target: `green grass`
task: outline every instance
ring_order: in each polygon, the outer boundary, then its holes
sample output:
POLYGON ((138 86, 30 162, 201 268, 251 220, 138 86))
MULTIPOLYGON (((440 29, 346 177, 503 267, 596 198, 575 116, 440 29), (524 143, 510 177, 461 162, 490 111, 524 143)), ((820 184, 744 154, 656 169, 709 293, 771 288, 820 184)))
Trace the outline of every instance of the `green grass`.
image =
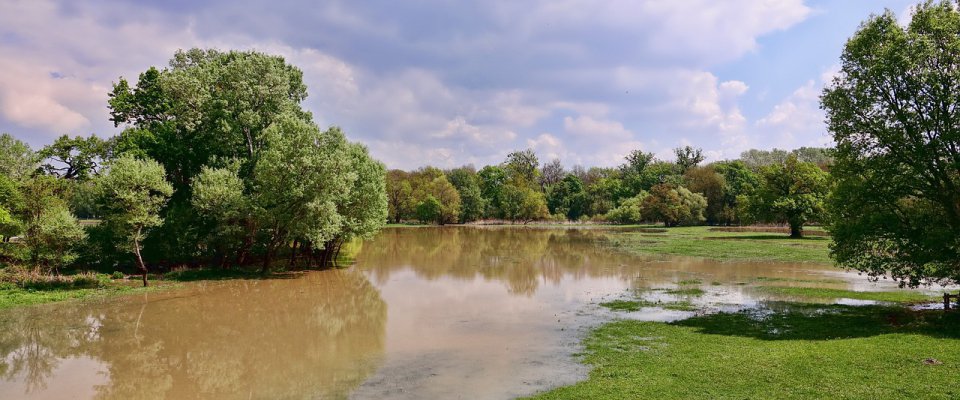
POLYGON ((633 301, 629 300, 615 300, 610 302, 600 303, 600 305, 614 311, 635 312, 647 307, 658 307, 669 310, 682 311, 694 311, 699 309, 689 301, 667 302, 657 302, 646 300, 637 300, 633 301))
POLYGON ((721 313, 695 317, 673 323, 620 321, 601 326, 587 338, 584 362, 594 367, 586 381, 534 396, 540 399, 757 399, 766 398, 789 399, 834 398, 865 399, 891 399, 910 398, 955 399, 960 397, 960 388, 955 377, 960 376, 960 313, 944 313, 940 311, 912 312, 898 307, 832 305, 824 306, 790 303, 774 303, 773 314, 753 312, 721 313))
POLYGON ((726 232, 710 231, 708 226, 667 228, 665 233, 652 235, 627 229, 608 233, 609 241, 613 246, 636 254, 689 256, 721 260, 738 260, 788 262, 805 262, 827 264, 832 264, 829 254, 828 246, 831 241, 828 237, 811 236, 800 239, 793 239, 786 235, 771 233, 741 232, 726 232))
POLYGON ((106 297, 116 295, 140 293, 147 291, 152 291, 175 286, 171 284, 159 284, 153 283, 148 288, 138 287, 133 283, 129 284, 116 283, 102 288, 96 288, 45 290, 39 290, 23 289, 7 285, 0 287, 0 309, 63 301, 106 297))
POLYGON ((860 300, 867 300, 909 304, 930 301, 934 301, 940 298, 939 296, 933 296, 918 292, 905 290, 887 291, 879 291, 865 292, 839 289, 825 288, 795 287, 773 286, 759 286, 754 288, 766 294, 813 299, 835 299, 844 298, 860 300))
POLYGON ((703 282, 699 279, 691 279, 689 280, 682 280, 676 283, 679 285, 699 285, 703 282))
POLYGON ((840 284, 844 284, 848 282, 840 279, 807 279, 795 278, 773 277, 756 277, 753 281, 762 282, 777 282, 800 283, 821 283, 840 284))
POLYGON ((706 292, 699 288, 679 288, 677 289, 673 289, 665 290, 664 293, 669 294, 683 296, 701 296, 706 292))

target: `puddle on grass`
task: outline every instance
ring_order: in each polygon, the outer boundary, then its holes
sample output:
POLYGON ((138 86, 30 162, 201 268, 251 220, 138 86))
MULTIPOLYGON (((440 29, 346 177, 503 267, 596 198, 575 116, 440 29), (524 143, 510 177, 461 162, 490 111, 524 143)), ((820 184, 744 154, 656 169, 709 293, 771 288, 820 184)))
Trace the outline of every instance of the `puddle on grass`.
POLYGON ((647 308, 635 313, 613 313, 597 304, 640 295, 727 311, 755 306, 768 297, 749 289, 760 277, 804 281, 804 285, 859 290, 884 287, 827 266, 808 264, 713 262, 696 258, 631 257, 597 243, 603 232, 589 230, 444 227, 440 228, 388 229, 365 244, 349 269, 306 273, 291 279, 196 282, 171 291, 93 301, 55 304, 0 311, 0 398, 208 399, 327 398, 444 398, 495 399, 527 395, 582 379, 588 370, 572 356, 582 350, 577 344, 590 327, 616 317, 666 321, 689 317, 697 312, 647 308), (700 295, 668 294, 677 288, 704 290, 700 295))

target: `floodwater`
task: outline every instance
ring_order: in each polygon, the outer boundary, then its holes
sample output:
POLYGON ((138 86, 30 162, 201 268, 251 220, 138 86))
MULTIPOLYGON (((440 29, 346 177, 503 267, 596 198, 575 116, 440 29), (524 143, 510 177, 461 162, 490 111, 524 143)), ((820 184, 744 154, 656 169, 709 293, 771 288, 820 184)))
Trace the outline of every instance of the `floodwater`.
MULTIPOLYGON (((285 279, 244 280, 192 283, 181 289, 94 301, 53 304, 0 311, 0 399, 264 399, 389 398, 498 399, 526 395, 582 379, 588 371, 577 362, 578 342, 588 328, 617 316, 596 303, 626 296, 671 297, 661 289, 675 288, 683 280, 707 293, 686 299, 694 303, 722 308, 748 307, 768 299, 745 283, 763 279, 862 290, 876 285, 828 266, 809 264, 714 262, 691 258, 639 257, 616 252, 602 244, 600 231, 565 229, 448 227, 389 229, 362 245, 354 265, 344 269, 305 273, 285 279)), ((652 308, 630 314, 630 318, 666 320, 690 316, 688 312, 652 308)))

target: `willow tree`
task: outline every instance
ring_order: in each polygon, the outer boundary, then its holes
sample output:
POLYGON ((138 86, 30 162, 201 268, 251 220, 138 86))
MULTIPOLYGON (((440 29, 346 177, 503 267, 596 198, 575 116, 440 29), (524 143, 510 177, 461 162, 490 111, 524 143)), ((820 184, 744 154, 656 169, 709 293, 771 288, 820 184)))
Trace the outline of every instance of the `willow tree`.
POLYGON ((292 114, 281 118, 264 131, 267 144, 256 164, 254 170, 252 201, 264 248, 262 271, 269 270, 278 247, 296 239, 310 242, 318 248, 337 237, 341 233, 346 222, 337 207, 346 202, 357 177, 350 158, 350 146, 340 130, 335 128, 323 132, 314 124, 292 114))
POLYGON ((821 106, 826 110, 828 128, 838 146, 831 171, 837 183, 828 205, 833 215, 830 230, 834 240, 832 254, 839 264, 865 272, 875 277, 890 275, 904 284, 916 286, 924 282, 960 282, 960 128, 957 123, 960 119, 960 13, 951 2, 926 2, 916 8, 908 26, 902 26, 891 11, 868 18, 848 41, 841 56, 841 73, 823 93, 821 106))
MULTIPOLYGON (((388 217, 387 197, 385 179, 386 171, 384 165, 370 156, 366 147, 357 143, 349 143, 345 151, 349 170, 356 176, 349 188, 349 192, 337 205, 337 211, 343 221, 341 230, 331 239, 324 243, 322 260, 324 264, 335 260, 339 253, 342 245, 346 242, 355 239, 369 239, 384 226, 388 217)), ((330 128, 338 132, 339 128, 330 128)))
POLYGON ((130 156, 123 156, 112 161, 109 165, 106 173, 96 178, 95 182, 99 192, 99 205, 103 218, 103 223, 110 227, 125 243, 120 246, 134 255, 144 286, 148 285, 147 275, 148 269, 141 252, 144 239, 152 228, 159 226, 163 222, 159 212, 173 192, 172 186, 166 181, 164 168, 156 161, 136 159, 130 156))

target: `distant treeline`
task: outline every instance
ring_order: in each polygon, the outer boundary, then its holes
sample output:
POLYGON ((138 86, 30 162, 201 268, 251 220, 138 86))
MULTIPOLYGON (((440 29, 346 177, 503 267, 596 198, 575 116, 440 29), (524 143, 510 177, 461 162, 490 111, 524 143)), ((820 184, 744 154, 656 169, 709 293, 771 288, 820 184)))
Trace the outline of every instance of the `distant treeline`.
POLYGON ((832 159, 832 149, 806 147, 790 151, 776 149, 744 151, 738 160, 720 161, 702 165, 704 158, 700 149, 688 146, 675 149, 676 160, 658 160, 652 154, 636 150, 630 153, 618 167, 610 168, 575 166, 568 170, 557 158, 542 165, 533 150, 511 152, 501 164, 485 166, 479 170, 470 165, 448 170, 426 167, 413 171, 392 170, 387 173, 387 191, 390 220, 395 223, 414 220, 424 223, 464 223, 485 219, 499 219, 522 223, 537 220, 572 221, 601 221, 615 223, 661 222, 668 226, 705 224, 727 225, 758 221, 790 224, 795 235, 799 236, 802 225, 821 216, 824 199, 828 191, 827 178, 832 159))

